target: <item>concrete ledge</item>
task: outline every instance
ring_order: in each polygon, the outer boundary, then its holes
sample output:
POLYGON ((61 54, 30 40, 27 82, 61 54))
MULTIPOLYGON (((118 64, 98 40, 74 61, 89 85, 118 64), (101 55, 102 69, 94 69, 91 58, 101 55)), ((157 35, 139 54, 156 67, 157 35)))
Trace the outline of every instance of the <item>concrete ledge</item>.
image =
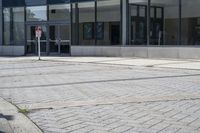
POLYGON ((74 56, 99 56, 118 57, 133 57, 152 58, 168 58, 187 59, 200 59, 200 47, 149 47, 135 46, 131 47, 115 46, 71 46, 71 55, 74 56))
POLYGON ((25 47, 23 46, 0 46, 0 55, 3 56, 20 56, 25 55, 25 47))

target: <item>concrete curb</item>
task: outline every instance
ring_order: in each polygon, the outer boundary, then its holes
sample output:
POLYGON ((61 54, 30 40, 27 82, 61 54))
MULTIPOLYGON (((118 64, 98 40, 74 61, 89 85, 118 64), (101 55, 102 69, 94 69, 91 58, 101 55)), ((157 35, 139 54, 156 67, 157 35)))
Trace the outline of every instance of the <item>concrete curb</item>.
POLYGON ((4 132, 13 133, 42 133, 42 131, 29 119, 24 115, 20 113, 18 113, 18 111, 17 107, 16 107, 10 103, 1 98, 0 99, 0 113, 3 116, 7 116, 5 118, 3 117, 2 117, 2 121, 0 121, 1 126, 0 127, 1 128, 2 128, 4 132), (7 117, 11 118, 8 121, 6 118, 7 117))
POLYGON ((8 118, 4 118, 8 116, 4 116, 3 114, 0 114, 0 133, 13 133, 13 132, 7 119, 8 118))

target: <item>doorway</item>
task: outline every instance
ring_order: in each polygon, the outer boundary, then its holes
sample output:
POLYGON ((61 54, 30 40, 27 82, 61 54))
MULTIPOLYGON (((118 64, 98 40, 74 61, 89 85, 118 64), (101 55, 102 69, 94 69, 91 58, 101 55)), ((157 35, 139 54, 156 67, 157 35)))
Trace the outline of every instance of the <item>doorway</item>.
MULTIPOLYGON (((35 31, 36 25, 27 25, 26 30, 27 28, 27 36, 26 49, 26 53, 28 54, 32 54, 34 55, 38 53, 38 50, 37 39, 35 35, 35 31)), ((46 54, 47 52, 48 47, 47 46, 47 37, 48 39, 47 29, 46 25, 40 25, 41 27, 42 32, 41 39, 41 43, 40 47, 41 51, 41 54, 46 54)))
POLYGON ((68 25, 50 25, 49 28, 49 53, 52 55, 56 54, 65 55, 70 54, 70 26, 68 25))
POLYGON ((110 29, 111 33, 110 31, 111 40, 111 44, 114 45, 119 45, 120 43, 120 23, 110 23, 110 29))
POLYGON ((26 34, 27 38, 26 45, 26 54, 30 55, 34 55, 38 54, 38 46, 37 39, 35 36, 35 30, 36 26, 40 26, 42 31, 41 41, 41 45, 40 47, 42 56, 43 55, 70 55, 70 47, 71 41, 70 43, 71 38, 70 33, 71 33, 69 24, 66 25, 62 24, 27 24, 26 27, 26 34))
POLYGON ((131 17, 131 44, 136 45, 144 45, 146 42, 146 21, 144 17, 131 17))

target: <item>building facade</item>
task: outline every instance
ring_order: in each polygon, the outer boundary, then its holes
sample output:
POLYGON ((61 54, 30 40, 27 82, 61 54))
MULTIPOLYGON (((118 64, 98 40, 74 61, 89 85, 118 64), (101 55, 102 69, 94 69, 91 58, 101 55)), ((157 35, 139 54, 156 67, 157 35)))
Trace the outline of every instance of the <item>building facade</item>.
POLYGON ((168 58, 200 58, 200 0, 33 0, 0 0, 0 29, 0 55, 12 55, 16 56, 21 55, 36 55, 38 50, 37 41, 35 35, 35 30, 36 26, 40 26, 42 30, 41 45, 41 53, 44 55, 62 55, 85 56, 126 56, 145 57, 168 58))

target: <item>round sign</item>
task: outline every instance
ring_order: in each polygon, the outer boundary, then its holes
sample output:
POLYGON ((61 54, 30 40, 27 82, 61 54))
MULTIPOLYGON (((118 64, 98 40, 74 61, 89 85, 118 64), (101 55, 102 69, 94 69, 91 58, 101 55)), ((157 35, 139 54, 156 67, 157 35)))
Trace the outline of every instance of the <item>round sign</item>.
POLYGON ((35 35, 37 38, 41 38, 42 32, 41 27, 40 26, 36 26, 35 31, 35 35))

